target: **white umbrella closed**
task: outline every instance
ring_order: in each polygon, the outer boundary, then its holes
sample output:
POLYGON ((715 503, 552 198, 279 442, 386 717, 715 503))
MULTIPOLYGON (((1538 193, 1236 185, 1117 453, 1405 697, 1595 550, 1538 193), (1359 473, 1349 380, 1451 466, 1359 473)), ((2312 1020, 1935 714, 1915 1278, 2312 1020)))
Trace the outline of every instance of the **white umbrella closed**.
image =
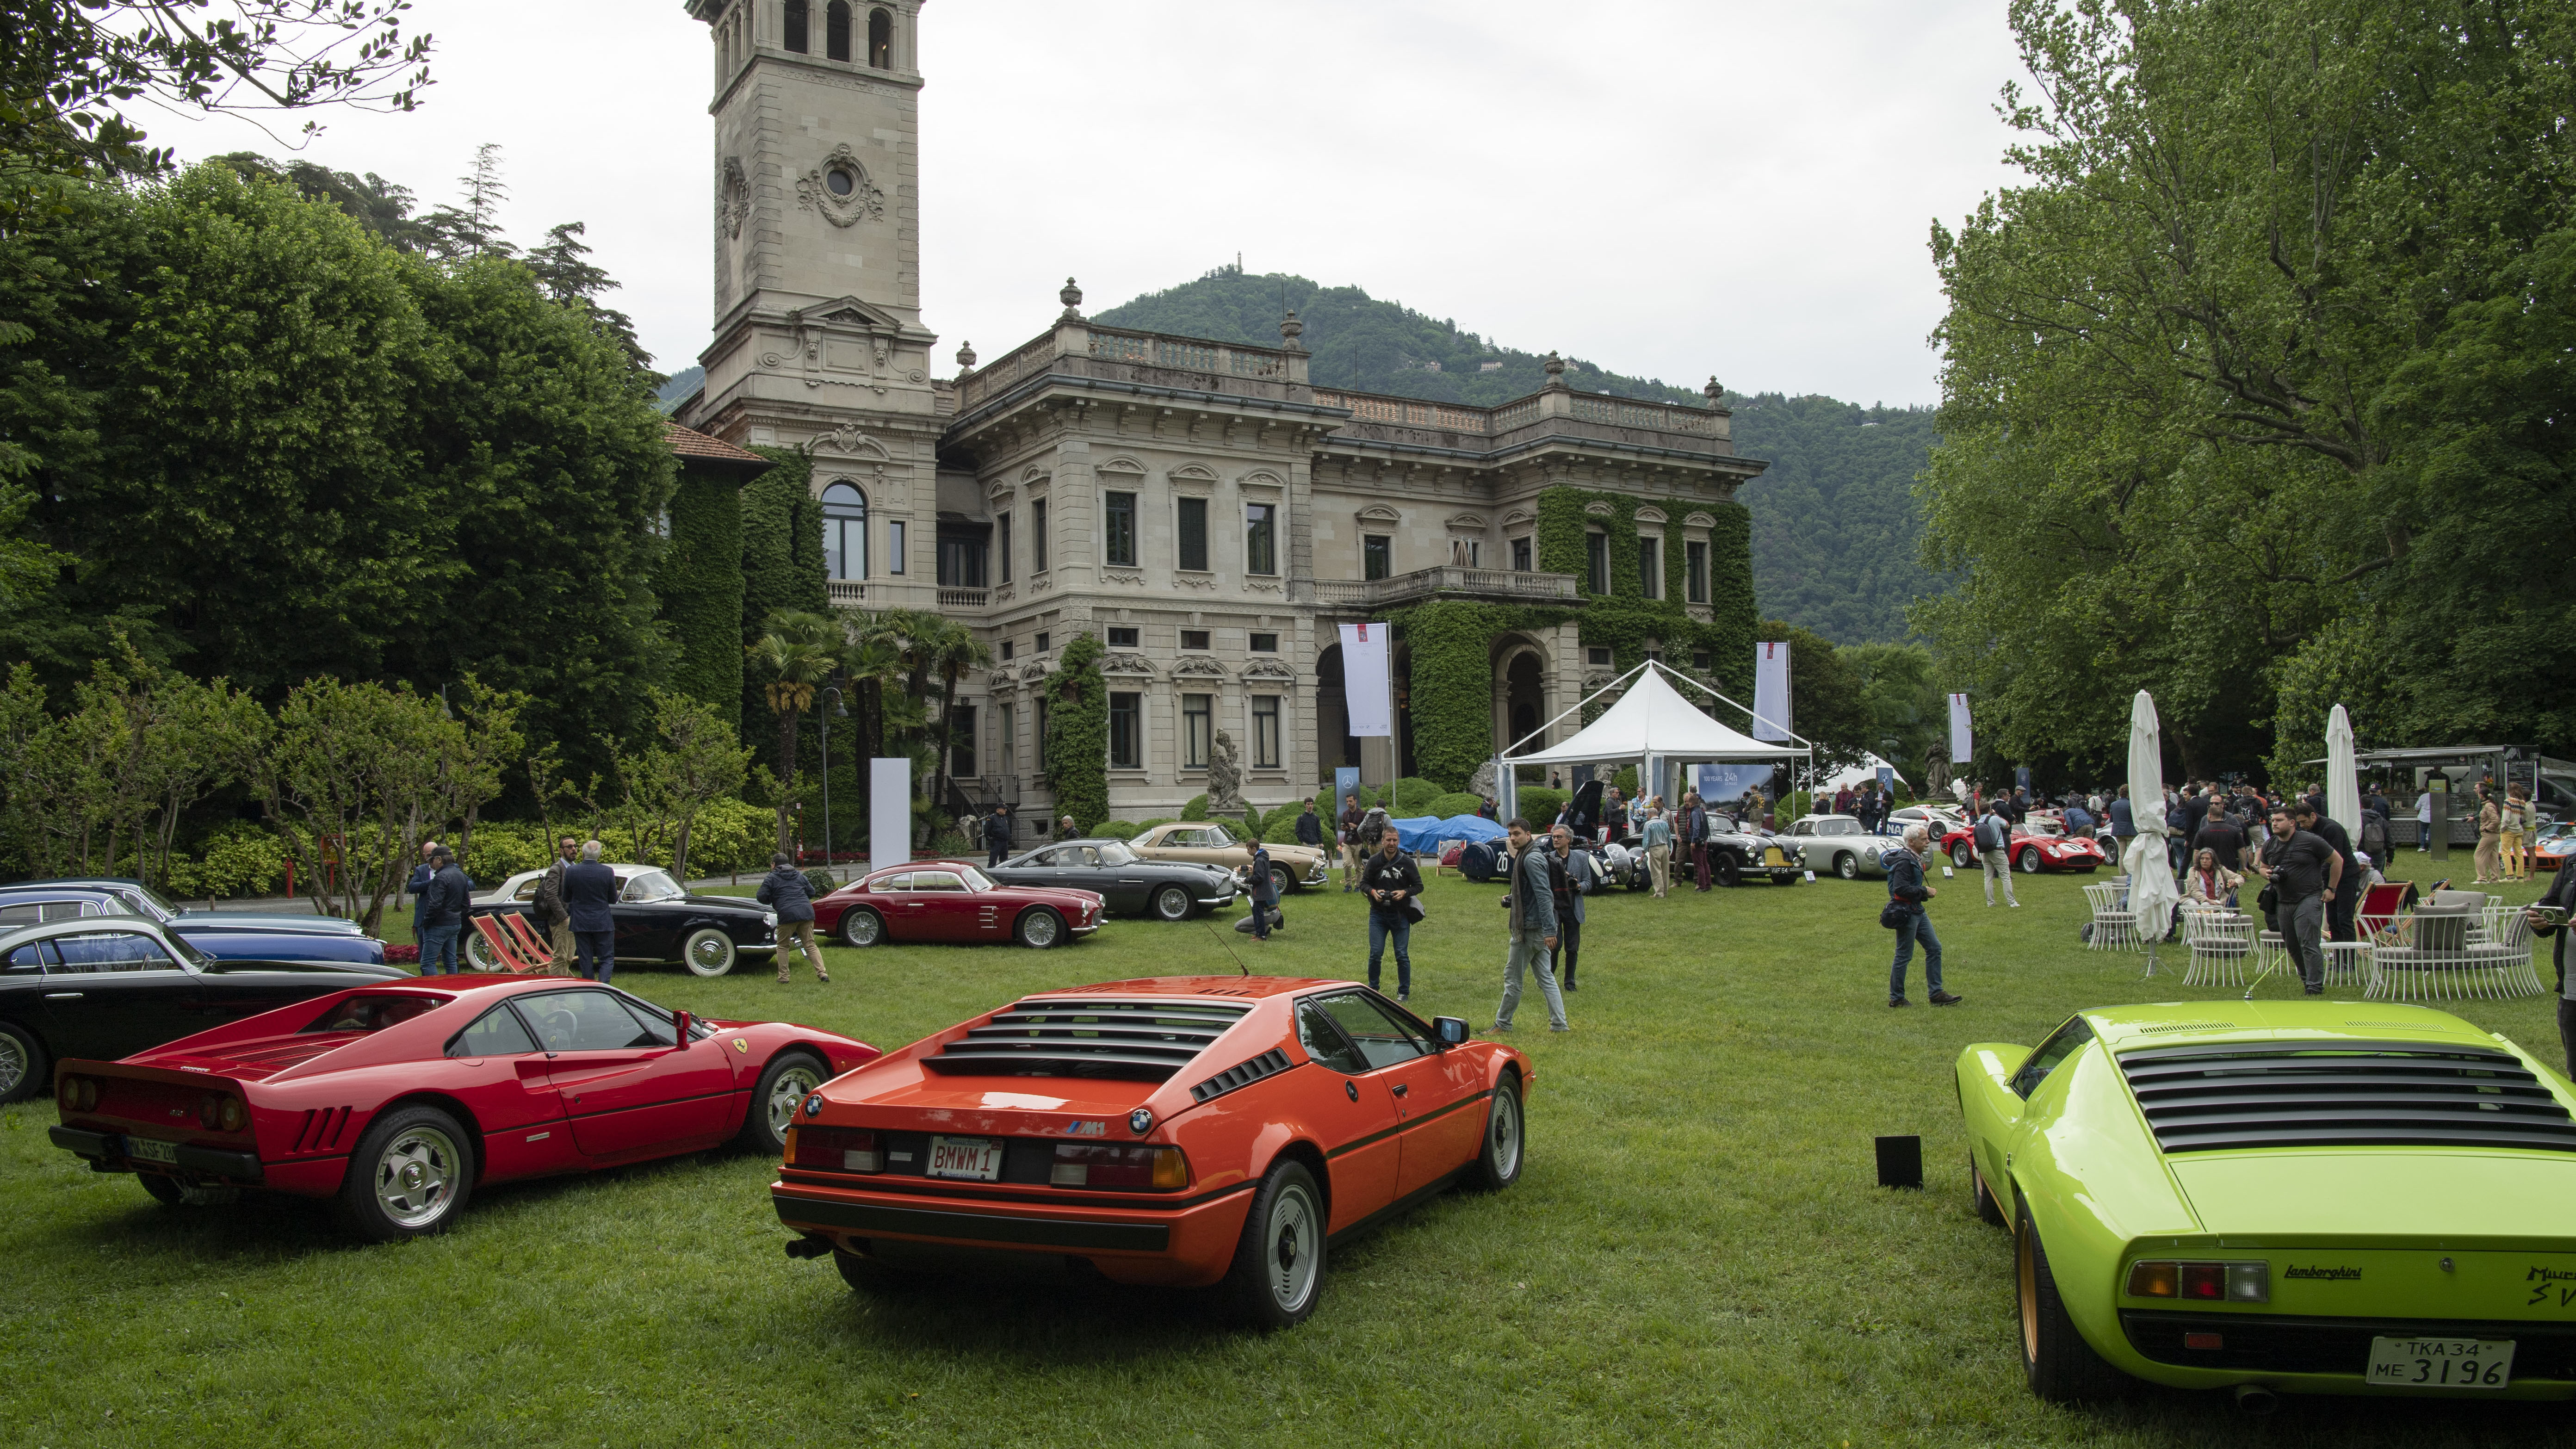
POLYGON ((2155 966, 2155 946, 2170 928, 2179 893, 2167 851, 2158 717, 2151 696, 2141 689, 2134 697, 2129 741, 2127 782, 2136 832, 2122 860, 2130 878, 2129 903, 2142 938, 2149 943, 2151 975, 2155 966))
POLYGON ((2338 704, 2332 707, 2326 734, 2328 765, 2326 793, 2328 815, 2344 828, 2349 839, 2358 843, 2362 836, 2361 808, 2357 785, 2354 737, 2345 706, 2338 704))

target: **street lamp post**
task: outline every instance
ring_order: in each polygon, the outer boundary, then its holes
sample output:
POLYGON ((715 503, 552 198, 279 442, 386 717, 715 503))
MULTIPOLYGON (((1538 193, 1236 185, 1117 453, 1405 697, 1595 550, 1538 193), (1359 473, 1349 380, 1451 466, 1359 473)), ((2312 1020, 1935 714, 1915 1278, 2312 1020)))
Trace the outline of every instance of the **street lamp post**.
POLYGON ((828 877, 832 872, 833 836, 830 828, 829 797, 830 780, 828 755, 829 721, 836 714, 845 713, 841 706, 841 693, 836 687, 826 686, 820 693, 831 701, 829 709, 817 709, 821 748, 823 830, 823 852, 825 856, 825 871, 828 877))

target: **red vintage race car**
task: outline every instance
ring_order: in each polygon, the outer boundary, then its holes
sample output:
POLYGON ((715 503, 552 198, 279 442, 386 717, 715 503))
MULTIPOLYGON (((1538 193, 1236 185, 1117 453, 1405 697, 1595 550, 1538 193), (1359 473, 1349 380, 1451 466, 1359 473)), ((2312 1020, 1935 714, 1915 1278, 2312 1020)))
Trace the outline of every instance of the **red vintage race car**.
POLYGON ((931 1036, 810 1094, 797 1115, 773 1197, 795 1257, 831 1255, 854 1289, 900 1275, 972 1266, 1094 1272, 1120 1282, 1188 1287, 1220 1284, 1241 1315, 1264 1328, 1300 1323, 1316 1305, 1329 1245, 1454 1183, 1496 1191, 1520 1176, 1529 1060, 1507 1044, 1469 1040, 1466 1021, 1450 1017, 1427 1024, 1371 990, 1346 981, 1225 976, 1140 979, 1041 993, 931 1036))
MULTIPOLYGON (((2060 819, 2034 814, 2011 828, 2008 861, 2022 873, 2036 873, 2042 870, 2093 871, 2109 859, 2100 845, 2091 838, 2067 835, 2060 819)), ((1976 862, 1975 832, 1972 824, 1951 829, 1943 838, 1942 846, 1958 868, 1967 868, 1976 862)))
POLYGON ((794 1107, 817 1085, 880 1056, 873 1046, 836 1034, 788 1024, 702 1020, 660 1009, 615 988, 575 979, 419 978, 346 991, 233 1022, 112 1063, 71 1059, 57 1064, 55 1142, 105 1171, 136 1172, 146 1190, 166 1203, 227 1201, 246 1188, 331 1199, 357 1235, 381 1241, 445 1228, 478 1185, 631 1163, 737 1142, 752 1150, 780 1152, 794 1107))
POLYGON ((1104 916, 1104 899, 1099 893, 1078 888, 1007 885, 993 881, 974 865, 957 860, 920 861, 876 871, 814 901, 816 931, 853 947, 869 947, 883 942, 968 944, 1012 941, 1041 950, 1097 930, 1104 916))

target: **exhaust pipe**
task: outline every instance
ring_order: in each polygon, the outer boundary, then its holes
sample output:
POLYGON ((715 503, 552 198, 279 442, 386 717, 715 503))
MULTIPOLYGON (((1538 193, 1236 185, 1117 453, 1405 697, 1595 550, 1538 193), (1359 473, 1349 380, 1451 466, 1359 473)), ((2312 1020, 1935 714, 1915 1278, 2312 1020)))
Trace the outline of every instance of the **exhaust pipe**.
POLYGON ((785 1242, 784 1249, 786 1256, 792 1259, 810 1259, 822 1257, 833 1251, 833 1245, 828 1239, 812 1236, 805 1236, 785 1242))
POLYGON ((2276 1411, 2279 1406, 2278 1396, 2267 1387, 2257 1384, 2239 1384, 2233 1391, 2236 1409, 2248 1415, 2257 1416, 2268 1415, 2276 1411))

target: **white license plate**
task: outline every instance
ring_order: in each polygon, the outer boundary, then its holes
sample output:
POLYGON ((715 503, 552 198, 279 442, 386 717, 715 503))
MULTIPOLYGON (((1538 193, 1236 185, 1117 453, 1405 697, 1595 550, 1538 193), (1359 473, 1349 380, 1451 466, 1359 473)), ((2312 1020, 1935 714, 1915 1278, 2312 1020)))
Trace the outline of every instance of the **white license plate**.
POLYGON ((129 1136, 125 1139, 127 1156, 132 1159, 143 1160, 175 1165, 177 1144, 150 1139, 129 1136))
POLYGON ((934 1136, 930 1140, 930 1150, 927 1170, 928 1176, 983 1181, 997 1181, 1003 1154, 1002 1144, 994 1139, 934 1136))
POLYGON ((2515 1341, 2448 1338, 2373 1338, 2367 1376, 2370 1384, 2400 1388, 2503 1389, 2509 1384, 2515 1341))

